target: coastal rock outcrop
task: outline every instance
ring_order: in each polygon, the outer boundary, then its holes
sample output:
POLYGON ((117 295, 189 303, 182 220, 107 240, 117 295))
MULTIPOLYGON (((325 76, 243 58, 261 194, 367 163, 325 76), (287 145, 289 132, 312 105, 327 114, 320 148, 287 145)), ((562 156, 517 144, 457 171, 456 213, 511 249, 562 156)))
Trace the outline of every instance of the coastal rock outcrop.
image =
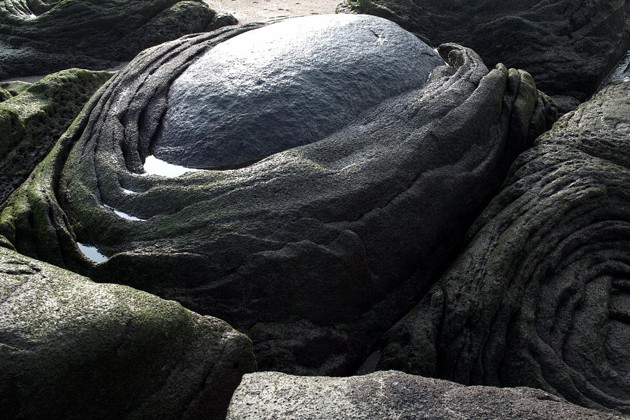
POLYGON ((0 89, 0 99, 3 95, 7 98, 0 102, 0 209, 9 195, 24 181, 35 167, 51 149, 60 136, 64 133, 96 90, 112 76, 112 72, 96 72, 79 69, 70 69, 49 75, 41 80, 27 87, 21 85, 15 86, 8 84, 6 89, 0 89))
POLYGON ((366 420, 373 419, 481 419, 492 420, 515 419, 573 419, 588 420, 621 418, 574 405, 543 391, 526 388, 499 388, 480 386, 463 386, 449 381, 419 377, 393 371, 373 373, 369 375, 344 378, 330 377, 298 377, 275 372, 264 372, 245 375, 230 403, 227 420, 288 419, 317 420, 330 419, 366 420))
POLYGON ((526 72, 498 66, 490 71, 473 51, 452 43, 434 50, 390 21, 370 16, 334 15, 287 20, 270 25, 256 24, 188 37, 145 51, 126 67, 89 104, 46 159, 11 198, 0 216, 0 242, 23 253, 107 282, 114 279, 183 304, 192 310, 224 319, 252 338, 260 367, 301 373, 342 374, 355 370, 380 337, 414 305, 459 250, 465 232, 498 189, 512 160, 554 121, 554 109, 526 72), (268 61, 263 69, 250 71, 251 62, 232 60, 234 51, 268 61), (216 124, 235 134, 213 145, 216 124), (219 92, 194 86, 195 78, 209 78, 221 73, 219 80, 203 79, 219 92), (242 136, 254 147, 236 155, 242 136), (204 126, 190 123, 206 115, 210 122, 204 126), (191 88, 200 94, 189 99, 184 95, 191 88), (189 124, 200 132, 188 137, 189 124), (276 149, 275 134, 286 150, 276 149), (182 113, 169 113, 178 106, 182 113))
POLYGON ((220 320, 188 311, 180 305, 124 286, 109 284, 98 284, 74 273, 37 261, 0 247, 0 378, 0 402, 3 418, 12 419, 158 419, 223 419, 229 400, 242 375, 256 369, 250 340, 220 320))
POLYGON ((406 29, 418 34, 429 43, 435 45, 445 42, 456 42, 471 48, 477 52, 489 67, 501 62, 508 66, 526 70, 532 75, 539 89, 551 95, 572 96, 581 101, 594 92, 604 76, 618 61, 630 45, 630 8, 626 0, 597 0, 588 2, 568 0, 527 0, 507 2, 500 0, 486 0, 473 2, 420 0, 346 0, 339 9, 372 14, 388 18, 398 23, 406 29))
POLYGON ((630 82, 617 82, 608 86, 575 111, 564 116, 513 164, 508 181, 469 231, 470 243, 462 254, 411 313, 386 335, 379 369, 395 369, 453 380, 461 383, 542 388, 583 406, 630 414, 630 253, 630 82))
POLYGON ((111 68, 123 61, 129 61, 138 53, 147 48, 188 34, 206 31, 237 22, 231 16, 218 14, 200 0, 82 0, 47 0, 43 1, 19 0, 6 0, 0 3, 0 80, 16 76, 49 74, 54 71, 72 67, 88 68, 93 70, 111 68))

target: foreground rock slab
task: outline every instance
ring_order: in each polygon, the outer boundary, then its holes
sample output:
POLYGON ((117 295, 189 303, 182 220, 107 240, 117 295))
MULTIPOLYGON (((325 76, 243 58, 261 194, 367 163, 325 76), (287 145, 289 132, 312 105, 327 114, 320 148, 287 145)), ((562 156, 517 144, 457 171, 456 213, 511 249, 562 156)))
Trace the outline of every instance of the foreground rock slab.
POLYGON ((188 34, 206 31, 235 22, 231 16, 218 15, 201 0, 128 0, 123 2, 116 0, 49 0, 43 1, 5 0, 0 3, 0 80, 16 76, 49 74, 54 71, 72 67, 99 69, 111 68, 121 61, 128 61, 144 49, 188 34))
POLYGON ((220 320, 190 312, 178 304, 124 286, 95 283, 78 275, 20 255, 0 247, 0 377, 0 402, 3 419, 56 419, 194 419, 223 418, 230 397, 244 373, 256 369, 249 339, 220 320))
POLYGON ((455 254, 470 224, 498 189, 512 160, 549 126, 554 110, 527 73, 499 66, 489 71, 474 52, 454 44, 443 45, 437 52, 387 20, 369 16, 332 15, 276 23, 293 31, 273 31, 273 26, 252 25, 184 38, 146 51, 124 69, 89 104, 28 181, 12 197, 0 217, 0 239, 23 253, 107 281, 115 278, 127 284, 179 302, 192 310, 224 319, 252 338, 260 368, 312 374, 345 374, 356 370, 380 336, 409 310, 455 254), (238 39, 258 39, 270 31, 277 37, 266 49, 250 52, 262 60, 271 60, 268 79, 235 65, 217 68, 223 42, 246 50, 254 44, 238 39), (224 113, 214 121, 239 134, 211 147, 214 124, 188 126, 188 114, 176 125, 177 113, 168 114, 172 103, 192 112, 190 121, 210 110, 224 113), (194 88, 199 96, 186 97, 186 86, 197 77, 208 78, 216 72, 228 73, 217 82, 225 96, 194 88), (249 138, 257 146, 232 162, 215 163, 211 159, 239 149, 240 137, 259 127, 249 138), (299 104, 300 113, 271 113, 272 123, 260 117, 284 101, 299 104), (382 75, 395 69, 400 74, 420 74, 422 78, 399 81, 382 75), (282 133, 287 150, 277 150, 272 133, 282 133), (405 62, 398 54, 401 44, 418 62, 405 62), (372 95, 344 96, 346 91, 378 92, 376 104, 372 95), (304 49, 328 57, 328 61, 310 60, 304 49), (288 64, 297 56, 304 65, 297 69, 288 64), (231 109, 217 109, 215 101, 230 103, 231 109), (187 127, 201 130, 199 136, 188 136, 187 127), (353 51, 352 44, 368 50, 370 54, 353 51), (318 91, 312 81, 326 80, 318 91), (336 50, 349 53, 334 60, 336 50), (320 119, 320 115, 333 115, 337 120, 320 119), (252 115, 239 121, 241 111, 252 115), (230 169, 216 169, 225 163, 230 169))
POLYGON ((96 72, 79 69, 70 69, 49 75, 38 82, 26 87, 8 83, 4 101, 0 101, 0 208, 9 195, 25 180, 35 167, 50 151, 57 140, 67 129, 96 90, 112 76, 112 72, 96 72))
POLYGON ((500 62, 508 66, 524 69, 533 76, 539 89, 551 95, 567 95, 583 100, 593 93, 607 72, 623 55, 630 45, 630 18, 628 2, 624 0, 598 0, 587 2, 578 2, 571 0, 527 0, 516 2, 507 2, 500 0, 486 0, 471 2, 452 1, 442 2, 427 0, 346 0, 342 9, 373 14, 391 19, 407 29, 420 35, 431 44, 436 45, 445 42, 456 42, 474 49, 490 67, 500 62))
POLYGON ((407 317, 387 334, 380 366, 449 379, 462 383, 542 388, 583 406, 630 414, 630 223, 630 83, 616 83, 605 88, 575 111, 562 117, 551 130, 540 137, 533 148, 522 154, 512 167, 509 180, 470 230, 470 244, 446 274, 407 317))
POLYGON ((615 416, 576 406, 545 392, 528 388, 499 388, 479 386, 464 386, 448 381, 409 375, 401 372, 389 371, 373 373, 369 375, 344 378, 322 377, 298 377, 275 372, 264 372, 245 375, 230 403, 227 420, 290 419, 314 420, 319 419, 415 419, 420 418, 443 419, 593 419, 622 419, 615 416))

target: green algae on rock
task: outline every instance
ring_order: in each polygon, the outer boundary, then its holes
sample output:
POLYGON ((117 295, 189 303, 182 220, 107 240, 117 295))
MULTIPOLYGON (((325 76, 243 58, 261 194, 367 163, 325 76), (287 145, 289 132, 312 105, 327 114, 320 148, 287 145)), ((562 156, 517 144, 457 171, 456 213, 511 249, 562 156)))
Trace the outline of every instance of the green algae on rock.
POLYGON ((0 103, 0 209, 9 195, 25 180, 34 168, 51 149, 59 137, 70 125, 81 109, 94 93, 100 87, 112 76, 113 72, 96 72, 79 69, 70 69, 49 75, 38 82, 23 89, 15 90, 9 84, 9 92, 15 92, 15 95, 0 103))
POLYGON ((630 218, 630 83, 616 83, 605 88, 575 111, 564 116, 513 164, 509 178, 501 191, 471 228, 469 245, 441 279, 406 318, 385 335, 379 369, 398 369, 429 376, 437 376, 466 384, 537 387, 556 394, 574 403, 593 408, 630 414, 630 218))
POLYGON ((0 400, 3 418, 54 419, 224 419, 229 400, 243 373, 256 370, 250 340, 219 319, 199 315, 187 310, 180 305, 125 286, 95 283, 79 275, 23 256, 0 246, 0 400))
MULTIPOLYGON (((499 66, 489 71, 473 51, 449 43, 430 53, 422 57, 434 67, 426 83, 370 106, 344 126, 318 140, 275 153, 260 161, 230 170, 195 170, 174 178, 145 173, 145 167, 169 105, 169 88, 185 70, 223 41, 260 28, 258 24, 179 39, 141 53, 94 98, 40 166, 12 197, 0 217, 0 235, 19 252, 89 275, 96 280, 120 279, 128 284, 176 300, 195 311, 220 317, 252 337, 260 367, 307 373, 341 374, 353 371, 383 333, 397 321, 436 278, 458 248, 467 228, 499 187, 510 163, 551 121, 553 109, 527 73, 499 66), (107 260, 96 265, 81 253, 78 243, 95 248, 107 260)), ((339 16, 337 35, 323 41, 316 36, 303 40, 309 47, 335 51, 358 22, 381 52, 365 58, 384 61, 396 46, 377 34, 389 22, 371 16, 339 16)), ((347 78, 329 80, 342 96, 347 78)), ((326 17, 301 20, 304 26, 326 23, 326 17)), ((315 107, 302 116, 306 125, 319 110, 315 107)), ((302 82, 288 73, 283 75, 296 85, 302 82)), ((353 70, 360 76, 364 67, 358 64, 353 70)), ((282 36, 298 38, 302 34, 293 32, 282 36)), ((280 37, 277 44, 280 49, 286 40, 280 37)))
POLYGON ((128 61, 144 49, 188 34, 206 31, 237 22, 231 16, 219 15, 200 0, 49 0, 45 1, 5 0, 0 3, 0 80, 14 76, 37 75, 72 67, 99 69, 113 68, 119 61, 128 61))

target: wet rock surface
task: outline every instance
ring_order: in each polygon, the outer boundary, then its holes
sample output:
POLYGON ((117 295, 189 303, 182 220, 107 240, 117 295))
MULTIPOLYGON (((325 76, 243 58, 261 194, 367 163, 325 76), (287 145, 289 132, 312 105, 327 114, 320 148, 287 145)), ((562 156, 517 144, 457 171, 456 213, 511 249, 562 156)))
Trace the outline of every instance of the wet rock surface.
MULTIPOLYGON (((553 110, 545 95, 539 93, 528 74, 501 66, 489 71, 474 52, 452 44, 440 46, 439 53, 448 62, 436 67, 425 85, 394 96, 366 110, 349 123, 317 141, 280 152, 236 170, 198 170, 175 178, 148 174, 144 171, 169 104, 169 91, 178 78, 221 43, 258 28, 259 24, 186 38, 146 51, 128 66, 92 101, 42 165, 11 199, 0 217, 0 240, 22 253, 104 280, 115 278, 163 297, 177 300, 192 310, 220 317, 251 336, 260 367, 301 373, 342 374, 355 370, 380 336, 408 311, 458 250, 465 231, 498 188, 511 161, 553 120, 553 110), (78 249, 78 243, 95 246, 105 262, 95 265, 78 249)), ((340 35, 347 24, 385 25, 379 18, 345 16, 339 25, 340 35)), ((386 55, 372 54, 373 60, 387 60, 388 40, 372 36, 386 55)), ((333 50, 348 41, 342 35, 325 47, 333 50)), ((349 79, 341 78, 337 87, 342 92, 349 79)), ((306 122, 317 112, 316 108, 304 116, 306 122)), ((435 64, 436 55, 422 59, 435 64)), ((361 75, 363 63, 353 70, 361 75)))
POLYGON ((445 42, 456 42, 474 49, 489 67, 500 62, 508 66, 524 69, 532 74, 539 89, 551 95, 568 95, 583 100, 593 93, 602 79, 628 48, 630 21, 628 1, 622 0, 599 0, 590 2, 535 0, 512 2, 493 0, 470 2, 453 1, 439 2, 428 0, 346 0, 341 9, 378 15, 392 20, 411 31, 417 33, 433 45, 445 42))
POLYGON ((6 0, 0 3, 0 80, 16 76, 48 74, 57 70, 73 67, 96 69, 111 68, 121 61, 128 61, 145 48, 192 33, 207 31, 236 21, 208 8, 204 2, 197 0, 151 0, 147 1, 133 0, 48 0, 44 1, 6 0))
POLYGON ((522 154, 513 166, 508 181, 470 230, 470 245, 410 314, 387 334, 379 368, 392 368, 454 380, 461 383, 509 386, 529 386, 547 390, 583 406, 630 414, 630 287, 630 92, 630 83, 613 83, 573 112, 562 117, 551 130, 540 137, 533 148, 522 154))
POLYGON ((95 72, 77 69, 69 69, 50 75, 34 84, 26 86, 22 84, 8 83, 5 89, 0 88, 0 97, 5 92, 6 100, 0 102, 0 166, 0 209, 8 197, 28 176, 35 167, 52 148, 59 137, 70 125, 84 105, 99 87, 112 76, 113 72, 95 72))
POLYGON ((236 420, 257 419, 280 419, 297 418, 306 420, 339 418, 348 419, 413 419, 420 418, 443 419, 574 419, 622 419, 615 416, 576 406, 543 391, 526 388, 505 389, 480 386, 466 386, 442 380, 425 378, 392 371, 347 378, 319 377, 297 377, 275 372, 265 372, 245 375, 230 404, 227 418, 236 420))
POLYGON ((76 274, 20 255, 0 247, 0 400, 3 418, 54 419, 120 419, 143 418, 178 419, 224 418, 229 399, 244 373, 255 370, 255 363, 251 349, 251 341, 221 320, 192 313, 174 301, 165 301, 149 294, 120 285, 98 284, 76 274))

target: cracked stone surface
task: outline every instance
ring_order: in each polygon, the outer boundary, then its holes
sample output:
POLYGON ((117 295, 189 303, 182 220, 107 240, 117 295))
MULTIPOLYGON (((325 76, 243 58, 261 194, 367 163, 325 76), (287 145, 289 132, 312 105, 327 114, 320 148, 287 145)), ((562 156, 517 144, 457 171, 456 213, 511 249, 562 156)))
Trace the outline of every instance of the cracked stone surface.
MULTIPOLYGON (((489 70, 473 51, 450 43, 406 66, 428 70, 431 77, 407 85, 386 87, 380 103, 361 102, 365 109, 333 128, 315 126, 315 142, 302 141, 300 130, 286 135, 296 147, 274 152, 262 160, 231 170, 194 169, 171 177, 147 173, 177 80, 225 42, 272 27, 256 24, 183 38, 143 52, 114 78, 89 104, 28 181, 12 196, 0 216, 0 242, 26 254, 107 282, 113 279, 181 303, 192 310, 224 319, 251 337, 260 368, 312 374, 346 374, 354 371, 371 351, 382 334, 410 310, 460 248, 466 230, 498 189, 512 160, 552 123, 555 111, 527 73, 501 66, 489 70), (95 249, 99 264, 86 257, 79 247, 95 249)), ((313 36, 294 48, 318 46, 329 51, 348 50, 345 43, 362 43, 348 34, 356 24, 377 29, 388 23, 377 17, 345 15, 334 19, 338 26, 323 38, 313 36)), ((366 55, 352 67, 353 74, 379 79, 378 67, 391 68, 394 45, 370 33, 368 37, 383 53, 366 55)), ((312 108, 298 117, 306 126, 320 113, 347 112, 344 100, 316 105, 305 99, 312 108)), ((325 90, 342 93, 353 78, 333 77, 325 90)), ((277 79, 301 85, 304 77, 288 72, 277 79)), ((293 33, 277 38, 278 49, 301 33, 293 33)), ((304 28, 322 19, 300 18, 304 28)), ((338 71, 333 60, 318 70, 338 71)), ((177 141, 178 131, 171 131, 168 140, 177 141)), ((282 100, 283 94, 270 95, 270 101, 282 100)), ((207 65, 207 73, 215 71, 212 59, 207 65)), ((410 39, 405 32, 393 36, 410 39)), ((247 100, 234 106, 247 108, 247 100)))

